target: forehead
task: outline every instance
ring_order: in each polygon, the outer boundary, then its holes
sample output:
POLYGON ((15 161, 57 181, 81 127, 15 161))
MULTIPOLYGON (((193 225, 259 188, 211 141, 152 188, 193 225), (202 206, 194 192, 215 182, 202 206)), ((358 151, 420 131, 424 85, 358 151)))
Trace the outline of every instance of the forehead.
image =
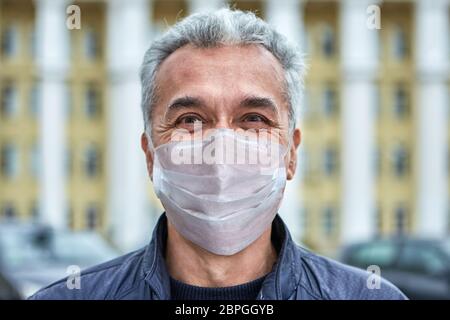
POLYGON ((198 48, 191 45, 187 45, 172 53, 161 65, 156 78, 158 90, 158 95, 172 95, 178 93, 182 94, 186 93, 178 91, 192 90, 207 90, 211 93, 221 93, 241 92, 247 94, 272 94, 276 96, 282 95, 284 84, 284 70, 275 56, 262 46, 258 45, 234 46, 225 46, 209 48, 198 48))

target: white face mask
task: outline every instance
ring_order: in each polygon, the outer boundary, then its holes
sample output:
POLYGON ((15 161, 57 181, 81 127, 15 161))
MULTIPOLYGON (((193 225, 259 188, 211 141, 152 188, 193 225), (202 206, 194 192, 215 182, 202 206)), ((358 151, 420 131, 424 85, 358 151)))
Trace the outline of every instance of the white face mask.
POLYGON ((277 143, 246 140, 229 129, 216 130, 213 140, 170 142, 157 147, 154 152, 153 180, 155 191, 166 210, 167 217, 178 232, 187 239, 206 250, 219 255, 232 255, 244 249, 260 237, 262 233, 270 227, 280 205, 286 181, 286 173, 284 159, 287 149, 277 143), (184 152, 190 155, 205 155, 212 147, 220 151, 225 145, 225 155, 231 155, 231 158, 220 157, 218 151, 212 154, 218 157, 212 161, 204 158, 201 164, 180 163, 178 156, 184 152), (270 161, 263 164, 248 161, 238 162, 233 156, 245 150, 249 155, 260 152, 271 153, 270 161), (225 159, 235 159, 233 164, 225 159))

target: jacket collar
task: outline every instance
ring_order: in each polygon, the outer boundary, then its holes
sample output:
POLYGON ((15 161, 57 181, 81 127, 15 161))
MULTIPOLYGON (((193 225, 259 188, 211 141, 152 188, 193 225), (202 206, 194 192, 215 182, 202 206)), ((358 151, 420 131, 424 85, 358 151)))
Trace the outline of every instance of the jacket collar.
MULTIPOLYGON (((286 226, 278 214, 272 224, 272 240, 278 252, 278 259, 271 271, 266 277, 263 283, 257 299, 262 300, 284 300, 293 298, 298 284, 300 280, 300 267, 294 262, 302 260, 295 256, 300 254, 286 226)), ((143 270, 146 282, 150 287, 153 292, 154 299, 166 300, 170 299, 170 280, 165 261, 165 247, 167 236, 167 218, 164 212, 159 219, 153 233, 152 239, 145 252, 143 264, 143 270)))

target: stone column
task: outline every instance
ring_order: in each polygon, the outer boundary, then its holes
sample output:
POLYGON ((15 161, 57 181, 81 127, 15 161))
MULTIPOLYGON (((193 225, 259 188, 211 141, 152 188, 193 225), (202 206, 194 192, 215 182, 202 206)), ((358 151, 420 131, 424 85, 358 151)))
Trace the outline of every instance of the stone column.
POLYGON ((447 111, 449 103, 448 90, 448 79, 450 71, 449 64, 449 39, 450 35, 449 26, 449 0, 437 0, 435 1, 416 1, 416 63, 418 79, 417 96, 417 116, 418 126, 417 147, 418 151, 417 164, 418 173, 417 186, 417 208, 418 218, 417 223, 418 231, 421 235, 438 237, 446 234, 448 226, 448 178, 447 161, 448 143, 447 139, 448 131, 448 116, 447 111))
MULTIPOLYGON (((304 29, 303 18, 303 8, 301 0, 268 0, 265 7, 266 21, 273 26, 290 40, 301 48, 304 29)), ((279 211, 280 214, 288 226, 293 237, 297 241, 299 241, 302 233, 301 200, 301 176, 298 168, 293 180, 287 182, 283 201, 279 211)), ((296 107, 300 110, 300 106, 296 107)))
POLYGON ((146 170, 144 153, 141 151, 140 136, 144 129, 142 115, 140 107, 141 95, 141 88, 139 76, 139 70, 145 51, 150 43, 150 9, 148 0, 112 0, 107 2, 108 55, 110 120, 109 135, 109 207, 112 237, 117 245, 124 250, 130 250, 146 243, 151 236, 151 214, 146 208, 149 177, 146 170))
POLYGON ((40 86, 39 105, 41 110, 40 115, 40 140, 41 156, 40 195, 42 218, 43 222, 47 223, 56 228, 65 228, 67 219, 66 211, 65 150, 66 146, 65 125, 65 114, 67 103, 67 85, 66 80, 69 64, 69 31, 66 26, 66 1, 42 0, 36 0, 36 24, 37 64, 40 86))
POLYGON ((376 102, 376 88, 375 77, 378 64, 377 48, 378 42, 378 30, 372 30, 367 27, 368 16, 366 10, 374 2, 369 0, 345 0, 341 2, 340 17, 341 56, 342 76, 341 108, 342 112, 342 171, 341 238, 344 243, 367 239, 372 237, 374 233, 374 212, 375 180, 372 163, 372 159, 375 143, 373 110, 376 102))

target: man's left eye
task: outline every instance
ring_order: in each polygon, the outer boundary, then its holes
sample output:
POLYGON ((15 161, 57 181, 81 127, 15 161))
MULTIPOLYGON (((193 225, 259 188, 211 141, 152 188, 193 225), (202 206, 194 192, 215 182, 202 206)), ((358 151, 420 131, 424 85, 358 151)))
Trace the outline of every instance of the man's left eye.
POLYGON ((262 116, 255 114, 250 114, 252 115, 247 115, 244 119, 244 121, 253 122, 266 122, 266 118, 262 116))

